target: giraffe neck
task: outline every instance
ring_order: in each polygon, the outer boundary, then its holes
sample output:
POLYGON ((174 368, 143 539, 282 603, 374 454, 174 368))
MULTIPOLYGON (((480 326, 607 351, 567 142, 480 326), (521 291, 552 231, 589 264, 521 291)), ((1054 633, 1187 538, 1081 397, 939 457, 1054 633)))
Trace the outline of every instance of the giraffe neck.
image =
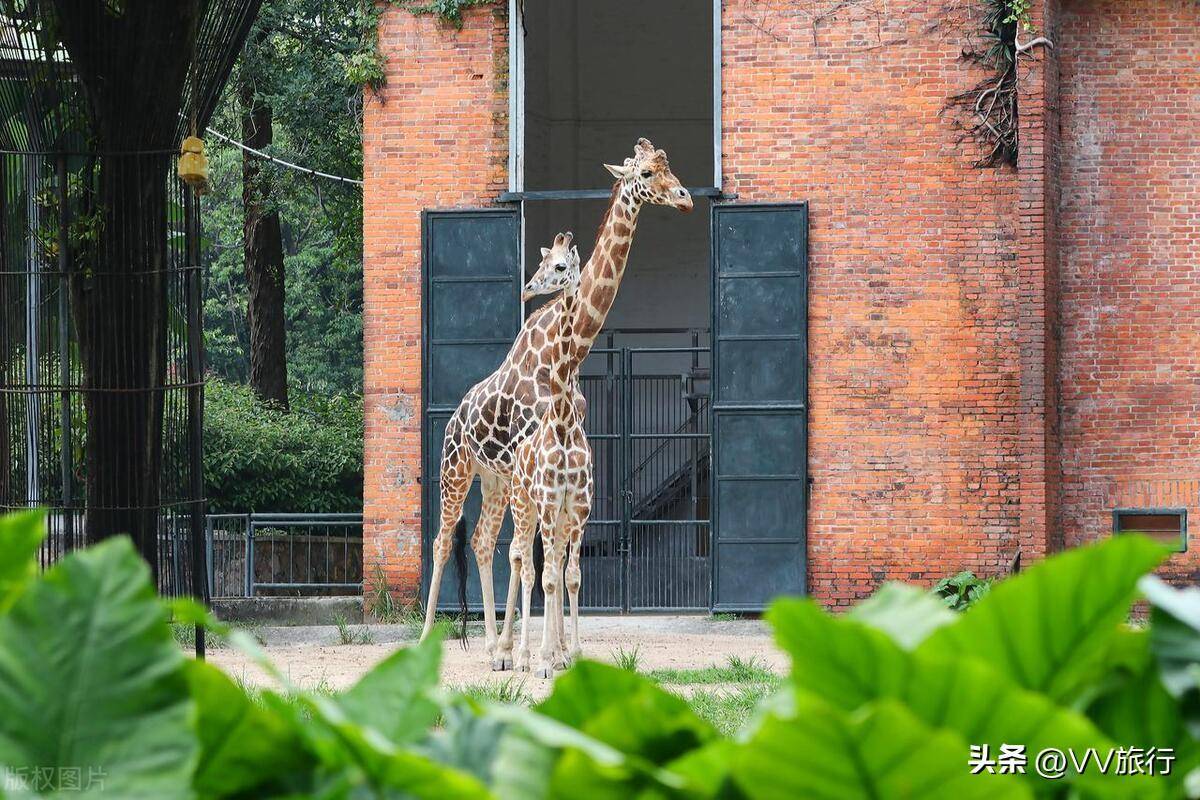
POLYGON ((601 224, 594 249, 584 270, 573 317, 574 337, 573 366, 577 367, 586 357, 603 327, 606 317, 612 306, 624 272, 642 201, 638 199, 632 185, 619 180, 614 187, 608 208, 601 224))
POLYGON ((572 354, 574 343, 574 327, 573 316, 578 306, 576 292, 564 292, 561 299, 563 305, 559 334, 553 345, 553 359, 551 367, 552 395, 552 416, 558 421, 567 421, 574 415, 574 401, 572 391, 572 377, 574 373, 572 354))

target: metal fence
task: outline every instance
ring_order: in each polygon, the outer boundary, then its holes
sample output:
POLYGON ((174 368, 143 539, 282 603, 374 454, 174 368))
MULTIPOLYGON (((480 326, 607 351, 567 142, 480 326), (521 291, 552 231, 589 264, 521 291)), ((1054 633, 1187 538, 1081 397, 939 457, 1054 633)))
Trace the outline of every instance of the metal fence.
POLYGON ((595 459, 595 498, 584 541, 582 605, 594 609, 628 611, 661 610, 701 610, 709 608, 711 587, 711 550, 709 512, 709 481, 711 414, 709 396, 711 352, 706 331, 687 330, 623 331, 609 331, 602 345, 593 349, 580 383, 588 403, 587 431, 595 459), (633 345, 650 338, 654 345, 633 345))
POLYGON ((217 514, 206 517, 206 542, 209 592, 212 597, 305 596, 359 594, 362 590, 363 574, 362 561, 362 514, 264 514, 217 514))

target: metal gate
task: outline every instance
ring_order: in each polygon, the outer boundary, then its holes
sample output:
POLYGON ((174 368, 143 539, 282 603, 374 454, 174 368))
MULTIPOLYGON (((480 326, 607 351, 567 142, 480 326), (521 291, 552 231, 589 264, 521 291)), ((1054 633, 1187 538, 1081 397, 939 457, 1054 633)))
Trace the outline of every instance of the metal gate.
POLYGON ((583 548, 584 580, 581 603, 590 608, 625 611, 664 610, 708 610, 711 596, 711 533, 709 521, 710 406, 708 386, 711 372, 707 332, 691 330, 608 330, 581 370, 581 387, 588 400, 587 432, 594 452, 596 493, 583 548), (678 344, 633 345, 643 339, 680 340, 678 344))
MULTIPOLYGON (((594 453, 595 499, 584 541, 581 604, 592 611, 707 610, 711 606, 713 542, 709 523, 711 350, 707 331, 685 329, 633 330, 606 330, 581 371, 581 387, 589 403, 587 429, 594 453)), ((520 218, 508 210, 425 212, 423 232, 423 360, 422 447, 424 464, 422 561, 428 566, 438 520, 440 451, 446 423, 466 390, 500 363, 519 329, 520 218)), ((509 575, 508 552, 512 529, 511 515, 506 515, 493 562, 497 604, 503 605, 509 575)), ((457 608, 454 570, 446 570, 439 598, 446 611, 457 608)), ((473 611, 482 608, 474 558, 468 576, 468 602, 473 611)), ((464 509, 468 530, 473 530, 479 511, 479 490, 473 486, 464 509)), ((423 570, 422 589, 427 594, 428 570, 423 570)), ((540 580, 534 603, 540 605, 540 580)))

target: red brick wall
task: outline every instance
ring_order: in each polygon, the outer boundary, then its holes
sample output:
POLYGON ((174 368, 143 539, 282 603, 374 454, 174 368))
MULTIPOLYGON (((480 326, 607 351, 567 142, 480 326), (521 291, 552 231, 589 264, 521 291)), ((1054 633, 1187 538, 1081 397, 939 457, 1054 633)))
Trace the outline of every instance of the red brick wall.
MULTIPOLYGON (((1037 0, 1033 21, 1058 44, 1023 61, 1020 74, 1021 152, 1019 168, 976 169, 977 147, 961 140, 945 109, 946 97, 972 88, 985 74, 958 56, 979 19, 977 8, 905 1, 893 4, 727 0, 722 11, 724 188, 742 201, 808 200, 810 204, 810 463, 813 480, 809 529, 810 589, 827 605, 847 604, 889 578, 926 581, 966 568, 990 575, 1003 571, 1019 546, 1027 559, 1107 533, 1115 504, 1188 505, 1200 525, 1200 398, 1198 330, 1193 320, 1200 287, 1200 106, 1200 6, 1193 0, 1037 0)), ((507 26, 502 6, 469 12, 462 32, 391 8, 380 31, 389 77, 381 98, 369 102, 365 122, 367 468, 365 493, 367 581, 377 565, 406 599, 416 598, 420 564, 420 210, 490 204, 507 182, 507 26)), ((1182 557, 1171 568, 1185 575, 1193 558, 1182 557)))
MULTIPOLYGON (((1200 5, 1193 0, 1064 0, 1057 51, 1062 75, 1061 331, 1062 495, 1060 517, 1066 546, 1074 545, 1111 532, 1111 510, 1118 505, 1186 506, 1194 529, 1200 522, 1200 329, 1196 322, 1200 298, 1200 52, 1200 5)), ((1173 558, 1168 572, 1196 579, 1200 547, 1193 546, 1193 553, 1173 558)))
POLYGON ((810 589, 827 604, 844 604, 867 593, 883 579, 928 580, 965 568, 992 575, 1006 566, 1019 543, 1019 370, 1016 175, 1012 168, 974 169, 979 150, 963 142, 942 111, 948 96, 971 88, 984 74, 958 58, 970 21, 924 3, 891 4, 881 20, 865 7, 847 7, 814 25, 812 19, 834 10, 833 0, 807 4, 740 0, 723 9, 724 187, 741 201, 806 200, 810 201, 810 467, 813 480, 809 528, 810 589))
POLYGON ((364 501, 364 574, 368 591, 380 570, 405 602, 417 599, 420 575, 421 495, 421 211, 425 209, 488 206, 507 185, 507 8, 477 9, 466 13, 464 29, 459 32, 429 16, 417 17, 391 6, 384 13, 379 42, 387 58, 387 84, 376 97, 369 93, 364 118, 364 338, 366 423, 364 501))

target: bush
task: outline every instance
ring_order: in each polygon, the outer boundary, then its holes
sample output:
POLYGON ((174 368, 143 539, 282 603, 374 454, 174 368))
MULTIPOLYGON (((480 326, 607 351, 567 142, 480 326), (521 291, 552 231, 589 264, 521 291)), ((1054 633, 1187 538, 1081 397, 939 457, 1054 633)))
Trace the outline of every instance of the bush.
POLYGON ((972 571, 963 571, 951 577, 943 578, 936 583, 932 590, 933 594, 941 598, 952 611, 963 611, 973 605, 985 596, 991 588, 991 580, 977 577, 972 571))
POLYGON ((767 614, 781 646, 792 658, 790 678, 779 691, 762 699, 750 721, 730 738, 722 735, 678 698, 637 673, 583 660, 558 678, 549 697, 532 709, 437 689, 441 645, 434 641, 396 651, 343 693, 295 688, 247 634, 227 629, 191 600, 169 606, 178 621, 204 623, 251 656, 279 687, 251 694, 211 664, 184 658, 167 625, 168 608, 154 594, 148 571, 128 541, 120 538, 71 554, 39 578, 35 560, 44 522, 30 513, 0 521, 0 763, 7 791, 36 776, 42 792, 65 789, 80 765, 98 771, 106 797, 316 797, 517 798, 626 797, 686 798, 1185 797, 1200 763, 1200 591, 1177 591, 1146 575, 1166 557, 1164 548, 1139 536, 1119 536, 1051 558, 1002 583, 970 609, 957 615, 922 589, 892 583, 845 615, 833 617, 810 600, 780 599, 767 614), (1119 748, 1147 748, 1172 749, 1170 775, 1119 775, 1120 759, 1101 767, 1107 753, 1119 748), (1007 775, 999 765, 972 774, 972 758, 994 759, 1013 745, 1025 745, 1029 765, 1007 775), (1073 752, 1085 768, 1066 761, 1061 779, 1039 777, 1034 756, 1050 748, 1073 752), (1134 630, 1125 624, 1139 584, 1152 607, 1150 626, 1134 630))
POLYGON ((248 387, 212 380, 205 392, 204 477, 211 512, 359 512, 362 507, 363 455, 363 407, 361 397, 328 397, 292 392, 290 414, 262 405, 248 387))

